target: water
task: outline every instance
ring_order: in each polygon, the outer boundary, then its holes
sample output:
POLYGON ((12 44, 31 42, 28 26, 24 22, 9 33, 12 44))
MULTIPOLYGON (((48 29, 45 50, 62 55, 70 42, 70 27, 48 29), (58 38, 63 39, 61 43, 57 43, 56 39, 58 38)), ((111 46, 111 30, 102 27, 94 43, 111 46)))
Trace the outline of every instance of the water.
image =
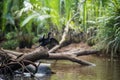
MULTIPOLYGON (((104 58, 92 57, 88 60, 91 62, 96 64, 96 66, 81 66, 78 64, 67 61, 57 61, 56 65, 54 62, 54 65, 53 63, 51 67, 52 71, 56 72, 56 74, 42 76, 41 78, 41 76, 37 76, 33 78, 24 76, 19 76, 11 78, 7 77, 9 78, 5 79, 6 80, 120 80, 120 62, 119 60, 115 60, 111 61, 110 59, 104 58)), ((0 80, 5 80, 1 78, 3 77, 1 77, 0 80)))
POLYGON ((70 65, 64 64, 61 65, 63 66, 59 66, 62 64, 59 64, 54 67, 54 68, 56 71, 58 73, 52 76, 51 80, 120 80, 120 61, 118 60, 109 61, 111 60, 106 58, 104 58, 92 57, 90 61, 96 64, 96 66, 85 66, 87 67, 83 66, 79 66, 78 64, 74 64, 74 63, 70 65))

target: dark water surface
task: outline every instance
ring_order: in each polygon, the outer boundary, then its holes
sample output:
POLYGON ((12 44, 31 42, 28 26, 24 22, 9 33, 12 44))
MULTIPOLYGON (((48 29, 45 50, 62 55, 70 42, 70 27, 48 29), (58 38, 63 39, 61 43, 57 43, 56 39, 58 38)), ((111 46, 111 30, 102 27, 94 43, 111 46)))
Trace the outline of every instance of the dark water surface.
MULTIPOLYGON (((33 78, 22 76, 10 78, 11 77, 6 78, 6 79, 7 80, 120 80, 120 60, 114 60, 112 61, 109 59, 104 58, 92 57, 89 61, 96 64, 96 66, 81 66, 78 64, 67 61, 57 61, 57 63, 56 64, 52 64, 52 71, 56 72, 56 74, 49 75, 41 77, 39 76, 37 76, 33 78)), ((4 80, 5 80, 5 79, 1 79, 3 78, 1 76, 0 80, 4 80)))

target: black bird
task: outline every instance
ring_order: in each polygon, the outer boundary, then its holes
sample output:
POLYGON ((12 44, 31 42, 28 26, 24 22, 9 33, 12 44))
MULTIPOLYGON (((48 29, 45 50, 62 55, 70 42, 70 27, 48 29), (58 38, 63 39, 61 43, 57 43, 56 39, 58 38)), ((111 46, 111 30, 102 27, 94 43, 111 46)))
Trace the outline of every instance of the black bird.
POLYGON ((56 39, 51 37, 50 34, 51 36, 51 32, 49 32, 47 37, 46 39, 44 34, 43 37, 39 39, 39 41, 40 45, 38 46, 43 46, 44 47, 48 45, 48 47, 49 49, 58 44, 60 43, 56 40, 56 39))
POLYGON ((39 39, 40 46, 45 46, 50 43, 50 34, 52 33, 49 32, 47 37, 46 39, 44 34, 43 37, 39 39))

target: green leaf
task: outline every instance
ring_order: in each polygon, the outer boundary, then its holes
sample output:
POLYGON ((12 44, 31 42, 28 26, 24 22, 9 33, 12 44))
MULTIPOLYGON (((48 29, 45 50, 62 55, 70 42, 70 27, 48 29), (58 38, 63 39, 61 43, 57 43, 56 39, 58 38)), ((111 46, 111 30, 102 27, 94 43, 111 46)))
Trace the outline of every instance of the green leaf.
POLYGON ((41 15, 40 17, 40 14, 37 18, 38 21, 41 21, 45 19, 50 18, 50 15, 41 15))
POLYGON ((30 20, 38 16, 38 14, 36 13, 34 14, 33 14, 29 16, 22 22, 21 27, 25 26, 30 20))

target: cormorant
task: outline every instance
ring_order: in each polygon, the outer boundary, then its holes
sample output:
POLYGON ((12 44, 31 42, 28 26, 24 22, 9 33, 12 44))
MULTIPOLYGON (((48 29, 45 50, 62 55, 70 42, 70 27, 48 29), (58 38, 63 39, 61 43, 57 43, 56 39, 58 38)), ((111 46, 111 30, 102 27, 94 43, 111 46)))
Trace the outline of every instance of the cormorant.
POLYGON ((56 40, 56 39, 51 37, 50 34, 51 36, 51 32, 49 32, 47 37, 46 39, 44 34, 43 37, 39 39, 39 41, 40 45, 38 46, 43 46, 44 47, 48 45, 49 45, 49 49, 58 44, 60 43, 56 40))

